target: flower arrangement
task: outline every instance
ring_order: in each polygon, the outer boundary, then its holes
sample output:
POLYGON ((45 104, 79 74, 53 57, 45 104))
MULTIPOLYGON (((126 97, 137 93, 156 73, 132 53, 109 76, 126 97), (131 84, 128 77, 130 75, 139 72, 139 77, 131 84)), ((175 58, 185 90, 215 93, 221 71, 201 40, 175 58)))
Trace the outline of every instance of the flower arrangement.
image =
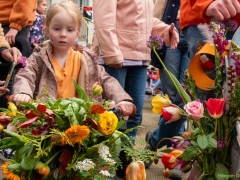
MULTIPOLYGON (((214 96, 207 99, 200 99, 195 80, 188 70, 185 73, 185 84, 181 85, 164 64, 156 52, 162 45, 162 40, 158 37, 152 35, 146 45, 154 50, 164 69, 168 74, 175 86, 179 94, 185 105, 181 108, 171 102, 167 95, 161 96, 155 96, 152 100, 153 112, 159 114, 169 123, 176 121, 182 116, 186 116, 190 126, 189 131, 182 133, 182 136, 176 136, 172 138, 167 138, 160 140, 159 144, 164 140, 171 140, 172 147, 162 150, 163 154, 161 160, 165 168, 163 171, 164 177, 169 177, 173 168, 179 167, 181 171, 185 173, 190 171, 194 167, 197 173, 196 175, 198 179, 220 179, 222 174, 226 175, 230 175, 229 170, 232 166, 230 157, 231 141, 234 135, 233 131, 239 120, 240 94, 240 76, 239 78, 240 47, 235 42, 231 42, 231 48, 232 54, 226 55, 226 48, 229 43, 225 36, 228 30, 236 30, 236 22, 231 21, 227 21, 223 23, 215 22, 211 23, 210 29, 213 31, 212 40, 214 55, 213 61, 214 65, 212 70, 214 75, 214 80, 212 86, 203 87, 214 92, 214 96)), ((158 163, 158 158, 154 161, 158 163)), ((203 60, 202 64, 207 62, 203 60)))
POLYGON ((92 98, 102 94, 103 90, 101 86, 96 83, 92 88, 92 97, 89 98, 83 90, 73 81, 77 92, 80 98, 54 99, 48 98, 46 102, 38 102, 38 100, 29 103, 21 102, 21 110, 16 107, 13 103, 9 102, 8 110, 1 108, 0 119, 1 129, 6 136, 2 141, 0 149, 11 148, 13 153, 13 159, 10 159, 1 166, 2 172, 7 180, 17 180, 24 179, 28 180, 55 179, 61 180, 78 179, 100 180, 112 178, 114 172, 121 164, 118 156, 120 151, 124 150, 133 161, 127 169, 126 173, 129 180, 138 177, 138 180, 146 180, 146 175, 144 165, 141 160, 145 158, 154 157, 154 154, 149 151, 142 148, 135 148, 130 139, 125 134, 133 129, 127 129, 123 132, 118 130, 124 122, 118 110, 112 109, 114 105, 112 101, 104 101, 100 103, 93 101, 92 98))

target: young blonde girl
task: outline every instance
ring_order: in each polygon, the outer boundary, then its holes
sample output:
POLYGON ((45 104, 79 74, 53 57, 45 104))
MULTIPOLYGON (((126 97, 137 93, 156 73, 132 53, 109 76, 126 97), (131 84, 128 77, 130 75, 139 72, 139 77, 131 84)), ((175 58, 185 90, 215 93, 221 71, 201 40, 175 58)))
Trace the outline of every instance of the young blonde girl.
POLYGON ((82 24, 82 16, 78 7, 72 1, 63 1, 65 2, 55 3, 49 8, 47 12, 45 26, 46 24, 46 34, 49 38, 51 40, 35 48, 32 55, 28 58, 26 67, 19 71, 15 78, 13 101, 18 102, 24 101, 27 102, 32 98, 34 99, 38 98, 40 100, 45 97, 44 94, 47 84, 48 92, 48 96, 52 98, 71 98, 76 96, 76 91, 72 79, 75 79, 83 90, 90 96, 92 91, 92 87, 95 82, 98 82, 103 88, 103 92, 102 97, 98 97, 99 102, 103 99, 115 101, 117 106, 122 110, 123 115, 128 115, 132 113, 133 109, 132 99, 130 97, 122 88, 118 81, 108 75, 101 66, 97 65, 97 54, 88 49, 77 44, 74 45, 75 40, 78 38, 82 24), (78 51, 73 51, 73 44, 78 51))

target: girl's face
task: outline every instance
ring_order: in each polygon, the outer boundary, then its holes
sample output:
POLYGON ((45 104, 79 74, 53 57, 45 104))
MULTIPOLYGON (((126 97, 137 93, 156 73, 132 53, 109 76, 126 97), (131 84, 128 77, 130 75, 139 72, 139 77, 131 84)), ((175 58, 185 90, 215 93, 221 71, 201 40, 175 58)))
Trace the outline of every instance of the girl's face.
POLYGON ((39 14, 45 14, 45 13, 47 9, 47 0, 43 0, 42 3, 41 3, 37 6, 37 10, 39 14))
POLYGON ((59 50, 61 51, 68 50, 74 43, 78 36, 77 26, 74 20, 68 13, 64 12, 60 12, 53 16, 53 17, 47 29, 48 32, 47 32, 53 46, 55 50, 59 50))

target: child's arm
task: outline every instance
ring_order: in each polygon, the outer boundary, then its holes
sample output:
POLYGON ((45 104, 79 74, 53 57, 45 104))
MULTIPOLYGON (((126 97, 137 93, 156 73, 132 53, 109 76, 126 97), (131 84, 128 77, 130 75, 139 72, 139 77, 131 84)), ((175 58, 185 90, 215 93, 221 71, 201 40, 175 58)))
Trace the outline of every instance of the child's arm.
POLYGON ((102 95, 103 99, 108 100, 112 100, 116 102, 116 104, 117 104, 122 101, 125 101, 132 102, 132 99, 125 91, 121 86, 118 81, 107 73, 106 73, 104 68, 103 67, 103 66, 98 65, 98 73, 100 84, 103 88, 103 93, 102 95))
POLYGON ((44 64, 41 64, 42 61, 37 61, 35 56, 32 54, 28 59, 27 57, 26 65, 25 67, 20 69, 19 71, 15 76, 14 82, 13 93, 15 95, 20 94, 24 96, 17 99, 23 100, 25 99, 27 100, 24 95, 26 95, 32 98, 34 98, 34 94, 37 84, 37 79, 41 77, 38 77, 38 74, 42 74, 39 68, 40 67, 44 64))

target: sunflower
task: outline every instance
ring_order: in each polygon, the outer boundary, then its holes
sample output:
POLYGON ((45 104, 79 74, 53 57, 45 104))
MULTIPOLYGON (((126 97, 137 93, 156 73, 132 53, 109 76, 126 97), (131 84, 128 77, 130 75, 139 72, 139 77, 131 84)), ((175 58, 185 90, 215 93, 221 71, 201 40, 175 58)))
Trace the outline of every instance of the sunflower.
POLYGON ((88 126, 82 125, 83 126, 79 125, 75 125, 71 127, 65 131, 66 136, 68 137, 70 141, 73 145, 77 143, 82 143, 83 140, 88 137, 89 132, 90 134, 90 128, 89 130, 88 126))
POLYGON ((9 166, 10 162, 6 162, 1 166, 2 170, 2 174, 5 175, 6 179, 9 180, 20 180, 20 177, 19 176, 14 174, 13 171, 12 171, 8 169, 8 164, 9 166))
POLYGON ((115 130, 117 126, 118 122, 118 118, 117 117, 114 113, 106 111, 104 113, 100 114, 99 124, 101 131, 104 135, 108 135, 112 134, 115 130))

